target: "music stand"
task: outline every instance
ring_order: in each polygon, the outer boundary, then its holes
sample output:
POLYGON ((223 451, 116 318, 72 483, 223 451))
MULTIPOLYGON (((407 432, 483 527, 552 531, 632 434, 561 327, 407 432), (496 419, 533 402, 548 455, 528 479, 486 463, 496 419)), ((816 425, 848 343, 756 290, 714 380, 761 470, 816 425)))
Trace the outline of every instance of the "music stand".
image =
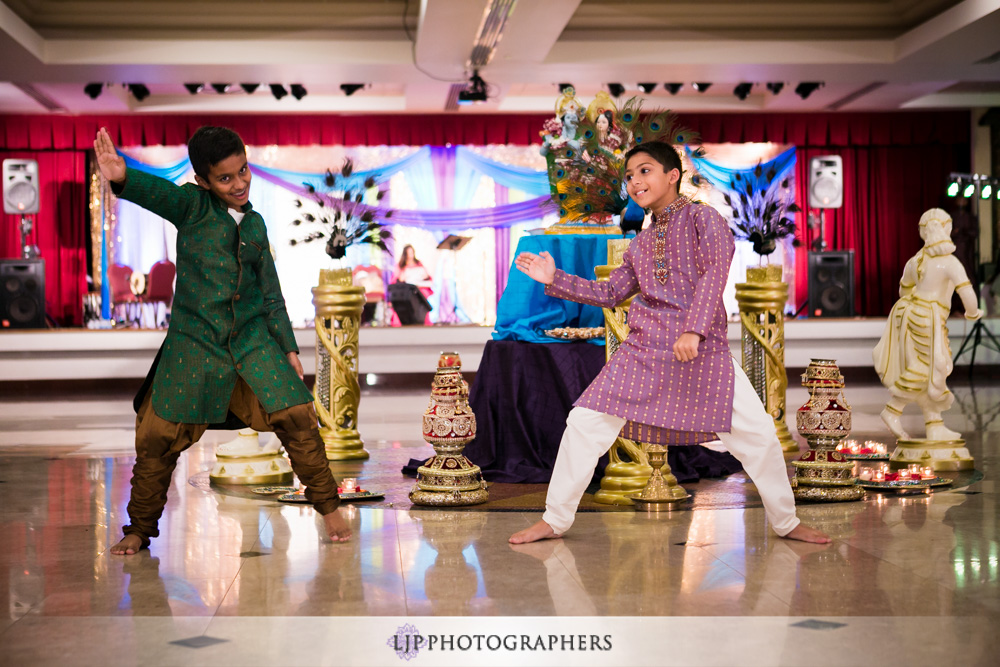
MULTIPOLYGON (((449 251, 455 252, 465 247, 473 238, 449 234, 437 247, 438 250, 449 251)), ((452 300, 452 307, 450 312, 439 311, 439 323, 457 323, 459 320, 456 310, 457 304, 457 295, 453 295, 452 300)), ((455 262, 453 257, 452 266, 452 271, 454 271, 455 262)))

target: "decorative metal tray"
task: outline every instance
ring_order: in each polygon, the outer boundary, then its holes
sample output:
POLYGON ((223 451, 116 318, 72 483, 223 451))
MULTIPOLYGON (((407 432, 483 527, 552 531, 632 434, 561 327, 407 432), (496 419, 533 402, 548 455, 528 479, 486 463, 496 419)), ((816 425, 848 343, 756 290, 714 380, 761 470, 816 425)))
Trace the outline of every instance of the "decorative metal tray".
MULTIPOLYGON (((338 494, 341 500, 346 502, 353 501, 370 500, 381 499, 385 497, 384 493, 369 491, 361 491, 359 492, 343 492, 338 494)), ((287 493, 277 498, 277 501, 291 503, 309 503, 304 494, 297 493, 287 493)))
POLYGON ((586 340, 598 338, 605 336, 605 327, 599 327, 579 328, 567 327, 551 329, 544 331, 545 335, 554 338, 566 340, 586 340))
POLYGON ((889 454, 852 454, 842 451, 840 452, 847 460, 859 460, 872 461, 889 460, 889 454))
POLYGON ((940 477, 935 477, 930 479, 910 480, 897 480, 881 482, 874 481, 858 480, 857 484, 867 489, 878 490, 892 490, 925 487, 940 487, 952 485, 953 480, 940 477))
POLYGON ((257 494, 266 495, 284 494, 293 493, 297 491, 296 487, 288 486, 263 486, 261 487, 256 487, 251 489, 252 492, 257 494))

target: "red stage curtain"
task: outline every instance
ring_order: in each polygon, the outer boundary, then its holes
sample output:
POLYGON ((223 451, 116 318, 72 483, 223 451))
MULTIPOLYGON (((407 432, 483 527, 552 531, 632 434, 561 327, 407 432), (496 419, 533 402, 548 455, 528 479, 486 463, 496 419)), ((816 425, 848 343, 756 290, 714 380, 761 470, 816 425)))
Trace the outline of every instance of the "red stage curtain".
MULTIPOLYGON (((896 285, 906 259, 919 248, 916 224, 922 211, 938 205, 949 171, 969 172, 971 116, 967 111, 783 114, 684 114, 680 120, 698 132, 705 143, 770 142, 792 144, 798 148, 797 184, 799 205, 806 208, 809 157, 832 153, 843 156, 845 175, 845 206, 827 217, 830 249, 855 249, 856 266, 856 312, 861 315, 886 315, 896 297, 896 285)), ((58 320, 79 322, 80 292, 62 284, 82 284, 85 268, 81 253, 79 279, 62 279, 53 270, 56 263, 72 264, 87 233, 83 222, 67 236, 73 219, 53 216, 56 208, 86 217, 85 155, 99 126, 107 127, 118 145, 183 145, 196 128, 208 124, 231 126, 250 144, 315 145, 424 145, 505 143, 523 145, 539 142, 539 131, 548 114, 502 115, 448 114, 412 116, 384 115, 356 116, 320 115, 194 115, 70 116, 48 115, 0 115, 0 151, 59 151, 77 167, 69 170, 65 162, 41 169, 46 192, 59 193, 59 201, 51 200, 38 218, 43 256, 49 261, 47 278, 61 287, 47 297, 58 320)), ((0 255, 19 257, 16 227, 7 216, 0 255)), ((801 305, 807 292, 806 247, 799 255, 796 290, 801 305)), ((9 153, 13 156, 47 155, 43 153, 9 153)), ((806 240, 802 222, 799 236, 806 240)))
MULTIPOLYGON (((40 189, 39 213, 34 216, 35 230, 31 237, 39 248, 41 257, 45 260, 46 313, 63 326, 82 326, 82 297, 87 291, 86 240, 89 233, 86 155, 83 151, 15 152, 0 150, 0 159, 15 158, 37 160, 39 165, 40 189)), ((0 220, 0 258, 21 258, 20 216, 3 214, 0 220)))

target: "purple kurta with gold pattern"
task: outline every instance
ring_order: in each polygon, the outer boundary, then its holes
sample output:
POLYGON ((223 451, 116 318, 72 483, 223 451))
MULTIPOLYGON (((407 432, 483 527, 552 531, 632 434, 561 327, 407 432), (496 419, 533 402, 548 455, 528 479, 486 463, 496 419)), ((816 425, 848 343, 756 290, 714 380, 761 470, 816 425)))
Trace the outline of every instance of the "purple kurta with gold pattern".
POLYGON ((557 270, 553 283, 546 287, 545 294, 609 309, 636 293, 628 311, 629 334, 603 369, 574 405, 629 419, 621 436, 637 441, 660 444, 693 444, 714 439, 716 432, 729 432, 731 425, 734 384, 733 362, 727 340, 727 320, 722 297, 734 251, 734 241, 728 225, 719 213, 708 205, 679 202, 681 206, 639 233, 625 253, 622 265, 612 272, 608 281, 591 281, 557 270), (703 337, 697 358, 685 364, 674 360, 672 348, 680 334, 691 331, 703 337), (658 265, 667 270, 662 283, 656 276, 658 265), (661 241, 660 262, 657 258, 658 234, 661 241))

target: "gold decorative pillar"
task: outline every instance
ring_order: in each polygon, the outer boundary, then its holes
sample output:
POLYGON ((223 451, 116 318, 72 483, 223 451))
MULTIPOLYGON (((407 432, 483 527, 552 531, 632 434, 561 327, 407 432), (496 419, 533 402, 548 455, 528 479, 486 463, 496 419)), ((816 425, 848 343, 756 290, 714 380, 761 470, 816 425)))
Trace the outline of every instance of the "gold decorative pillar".
MULTIPOLYGON (((633 497, 644 491, 653 472, 647 452, 649 446, 619 437, 609 450, 609 462, 600 483, 600 490, 593 496, 596 503, 615 505, 634 505, 633 497)), ((603 309, 605 317, 606 361, 610 359, 629 332, 627 316, 631 298, 616 307, 603 309)), ((621 265, 624 253, 632 239, 614 239, 608 241, 608 265, 595 267, 598 280, 608 280, 613 269, 621 265)), ((662 483, 657 479, 657 488, 662 491, 659 495, 664 495, 673 501, 685 500, 689 495, 678 483, 666 461, 666 453, 663 447, 662 483)))
POLYGON ((358 379, 358 358, 359 324, 365 300, 364 288, 353 285, 351 269, 320 270, 319 285, 312 289, 314 305, 316 309, 315 324, 317 336, 316 357, 316 381, 314 389, 314 402, 321 425, 320 430, 329 460, 364 460, 370 457, 357 430, 357 417, 360 398, 360 387, 358 379))
POLYGON ((798 453, 798 445, 792 437, 786 423, 786 401, 787 375, 784 363, 784 307, 788 298, 788 285, 782 281, 782 267, 777 264, 763 267, 747 268, 746 283, 736 283, 736 298, 739 305, 742 328, 742 365, 767 411, 772 417, 784 452, 798 453))

